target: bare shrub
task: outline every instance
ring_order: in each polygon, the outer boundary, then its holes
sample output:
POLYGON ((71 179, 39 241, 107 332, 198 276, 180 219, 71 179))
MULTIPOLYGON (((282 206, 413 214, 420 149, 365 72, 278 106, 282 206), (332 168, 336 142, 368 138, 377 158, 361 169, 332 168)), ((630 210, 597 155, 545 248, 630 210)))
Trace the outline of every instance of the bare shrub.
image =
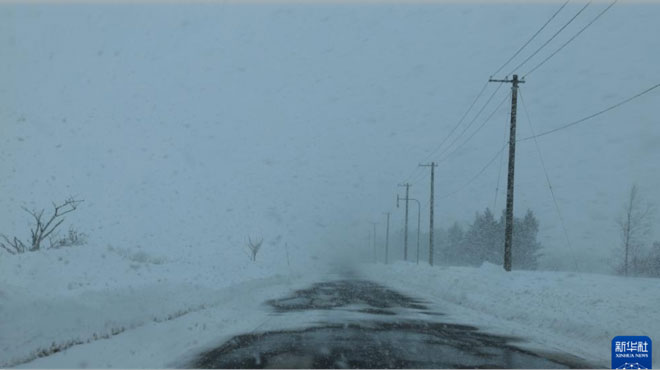
POLYGON ((53 211, 51 215, 47 217, 44 216, 45 209, 39 211, 22 208, 33 218, 33 225, 30 230, 31 235, 29 240, 25 243, 16 237, 10 238, 3 234, 1 236, 0 247, 12 254, 18 254, 28 252, 37 251, 46 246, 42 245, 46 239, 50 241, 50 248, 56 248, 64 246, 83 245, 86 241, 86 235, 70 228, 68 234, 63 238, 57 238, 55 232, 58 228, 66 220, 63 216, 76 210, 82 200, 77 200, 71 197, 60 204, 53 203, 53 211))
POLYGON ((248 244, 247 246, 251 254, 250 255, 251 260, 254 262, 256 261, 256 257, 260 249, 263 242, 263 238, 260 238, 257 242, 253 242, 250 237, 249 239, 248 237, 248 244))

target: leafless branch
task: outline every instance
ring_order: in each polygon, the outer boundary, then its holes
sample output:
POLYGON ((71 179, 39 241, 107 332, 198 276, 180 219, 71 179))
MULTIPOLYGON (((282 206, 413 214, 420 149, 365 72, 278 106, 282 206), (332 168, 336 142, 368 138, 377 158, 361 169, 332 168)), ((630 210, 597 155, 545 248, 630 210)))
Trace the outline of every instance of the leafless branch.
MULTIPOLYGON (((68 197, 62 204, 53 203, 53 212, 48 219, 44 219, 44 214, 45 210, 30 210, 24 207, 21 208, 30 215, 31 215, 34 221, 34 225, 30 230, 30 246, 28 247, 16 237, 11 240, 3 235, 4 243, 0 243, 0 247, 8 251, 13 254, 39 250, 42 246, 42 242, 47 239, 50 240, 54 233, 65 220, 63 216, 76 210, 78 206, 84 200, 77 200, 72 197, 68 197)), ((83 233, 77 236, 84 236, 83 233)), ((69 236, 72 235, 70 230, 69 236)), ((51 240, 51 246, 53 245, 51 240)))
POLYGON ((261 246, 263 242, 263 238, 262 238, 256 242, 253 242, 249 236, 248 239, 248 247, 251 253, 251 257, 252 261, 256 261, 256 256, 261 247, 261 246))
POLYGON ((23 242, 19 240, 19 239, 15 237, 11 240, 6 236, 4 235, 0 235, 4 240, 6 242, 0 242, 0 247, 1 247, 6 250, 10 253, 12 254, 16 254, 25 252, 26 248, 23 242))

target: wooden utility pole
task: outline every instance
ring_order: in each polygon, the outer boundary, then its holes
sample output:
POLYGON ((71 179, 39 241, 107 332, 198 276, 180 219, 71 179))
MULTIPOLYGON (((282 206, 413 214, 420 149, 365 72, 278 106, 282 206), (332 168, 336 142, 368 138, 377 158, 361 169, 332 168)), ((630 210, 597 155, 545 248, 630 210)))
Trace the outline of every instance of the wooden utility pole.
POLYGON ((416 264, 419 264, 420 244, 420 231, 421 211, 421 204, 418 200, 414 198, 410 198, 411 201, 415 201, 417 203, 418 209, 418 215, 417 230, 417 234, 416 243, 417 241, 416 247, 417 245, 416 252, 416 264))
MULTIPOLYGON (((405 203, 405 214, 404 235, 404 261, 407 261, 408 241, 408 225, 409 203, 409 187, 412 185, 408 183, 404 183, 406 184, 402 184, 398 185, 406 188, 405 203)), ((398 194, 397 196, 397 208, 398 206, 398 194)))
POLYGON ((512 264, 512 246, 513 224, 514 188, 515 153, 516 133, 517 97, 518 84, 526 82, 523 80, 519 80, 516 73, 511 80, 507 79, 501 80, 489 79, 489 82, 512 83, 512 94, 511 113, 510 126, 509 149, 509 160, 508 167, 507 190, 506 212, 505 221, 505 234, 504 257, 504 269, 511 272, 512 264))
POLYGON ((390 216, 390 212, 386 212, 387 219, 386 230, 385 250, 385 264, 389 264, 389 236, 390 216))
POLYGON ((433 242, 434 226, 434 170, 437 165, 434 161, 429 164, 420 164, 419 167, 431 167, 430 196, 430 219, 429 234, 429 264, 433 267, 433 262, 434 246, 433 242))
POLYGON ((374 263, 377 263, 377 251, 376 244, 377 246, 376 239, 376 228, 377 222, 371 222, 373 226, 373 247, 374 259, 374 263))
MULTIPOLYGON (((418 199, 412 198, 407 198, 407 200, 416 202, 418 207, 418 212, 417 233, 417 237, 416 242, 417 240, 416 257, 416 263, 419 264, 420 242, 420 231, 421 209, 421 204, 418 199)), ((397 208, 398 206, 398 201, 405 198, 400 198, 397 193, 397 208)))

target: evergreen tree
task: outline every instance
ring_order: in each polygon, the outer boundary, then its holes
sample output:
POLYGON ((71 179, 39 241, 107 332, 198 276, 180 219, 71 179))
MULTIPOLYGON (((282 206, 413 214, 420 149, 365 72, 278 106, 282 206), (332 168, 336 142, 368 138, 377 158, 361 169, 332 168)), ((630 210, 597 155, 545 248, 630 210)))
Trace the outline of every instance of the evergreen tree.
MULTIPOLYGON (((538 266, 538 259, 541 255, 541 245, 537 240, 537 236, 539 228, 539 223, 532 211, 528 209, 523 219, 514 216, 513 224, 512 257, 512 269, 536 269, 538 266)), ((503 249, 505 224, 505 211, 503 211, 499 221, 500 228, 502 237, 501 242, 501 249, 503 249)), ((503 250, 500 254, 502 256, 503 250)))
POLYGON ((539 228, 539 223, 532 211, 528 209, 523 219, 515 218, 514 223, 512 259, 512 264, 514 269, 536 269, 538 266, 538 259, 541 255, 541 245, 537 240, 537 236, 539 228))
POLYGON ((476 213, 474 221, 466 234, 465 241, 465 247, 466 255, 468 264, 479 265, 485 261, 493 263, 501 263, 501 254, 498 250, 499 232, 499 227, 490 209, 486 208, 483 214, 476 213))
POLYGON ((447 242, 445 252, 445 257, 448 263, 462 265, 469 263, 469 262, 465 255, 465 242, 464 244, 465 232, 462 226, 457 222, 456 222, 447 230, 447 242))
POLYGON ((649 249, 648 252, 644 253, 643 258, 640 259, 638 266, 639 271, 636 272, 640 275, 650 277, 660 277, 660 242, 655 241, 649 249))
MULTIPOLYGON (((478 266, 485 262, 503 265, 503 258, 505 219, 504 211, 498 222, 494 217, 490 209, 486 208, 483 213, 477 212, 473 221, 466 229, 457 222, 447 229, 437 229, 436 248, 436 256, 438 263, 453 265, 469 265, 478 266)), ((536 269, 538 265, 538 259, 541 255, 541 244, 536 240, 539 228, 539 223, 532 211, 528 210, 523 218, 514 218, 514 226, 512 259, 513 269, 536 269)), ((660 256, 660 245, 657 252, 660 256)), ((423 238, 428 239, 428 233, 423 238)), ((426 254, 422 260, 427 260, 426 254)))

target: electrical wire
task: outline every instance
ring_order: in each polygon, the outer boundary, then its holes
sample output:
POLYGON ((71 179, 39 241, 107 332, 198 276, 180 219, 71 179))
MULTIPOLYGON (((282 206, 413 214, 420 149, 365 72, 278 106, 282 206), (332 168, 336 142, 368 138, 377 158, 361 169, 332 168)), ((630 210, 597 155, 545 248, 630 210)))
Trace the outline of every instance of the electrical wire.
POLYGON ((420 182, 424 180, 429 176, 429 172, 425 170, 426 169, 420 167, 421 172, 420 172, 410 181, 409 182, 413 184, 419 183, 420 182))
MULTIPOLYGON (((536 138, 534 138, 535 145, 537 150, 548 187, 558 215, 567 244, 570 250, 574 252, 574 250, 568 234, 564 219, 560 210, 547 170, 540 147, 536 138)), ((522 91, 520 91, 520 96, 522 105, 525 112, 528 124, 533 136, 534 135, 534 131, 530 117, 530 116, 523 98, 522 91)), ((577 261, 573 254, 573 258, 576 270, 579 270, 578 266, 577 261)))
POLYGON ((472 125, 477 119, 485 109, 496 94, 499 90, 502 87, 503 83, 499 83, 496 90, 492 93, 479 111, 462 131, 452 141, 437 157, 443 157, 447 152, 465 133, 472 125))
POLYGON ((507 145, 503 145, 478 173, 475 175, 466 183, 460 188, 452 192, 442 195, 436 199, 444 199, 449 197, 461 191, 467 187, 482 174, 491 165, 504 149, 507 145))
POLYGON ((646 94, 659 87, 660 87, 660 82, 646 89, 645 90, 619 102, 600 111, 590 115, 569 123, 553 129, 543 132, 539 134, 533 135, 517 140, 517 142, 523 142, 529 140, 534 139, 548 135, 556 132, 579 124, 621 106, 646 94))
POLYGON ((542 25, 540 29, 535 32, 518 50, 502 65, 490 76, 495 75, 498 73, 507 65, 535 38, 561 11, 569 2, 571 0, 566 0, 554 14, 542 25))
POLYGON ((482 124, 464 141, 444 157, 436 162, 437 164, 444 162, 449 158, 474 137, 491 119, 500 109, 504 102, 507 101, 511 94, 507 94, 501 102, 497 106, 482 124))
MULTIPOLYGON (((488 82, 486 82, 468 108, 458 121, 452 128, 447 136, 433 149, 422 159, 422 162, 426 161, 437 153, 463 122, 467 116, 471 111, 488 86, 488 82)), ((493 75, 497 73, 507 65, 543 30, 559 13, 569 2, 571 0, 566 0, 560 7, 532 37, 507 60, 493 75)), ((469 124, 449 145, 440 155, 440 156, 444 155, 447 151, 463 134, 472 124, 485 108, 495 94, 494 92, 488 100, 469 124)), ((577 14, 543 45, 532 54, 523 64, 541 50, 546 45, 574 19, 587 7, 585 6, 577 14)), ((410 182, 413 177, 419 174, 420 168, 416 167, 405 179, 403 182, 410 182)), ((501 87, 500 83, 497 89, 501 87)))
MULTIPOLYGON (((449 133, 442 142, 431 150, 422 160, 422 162, 426 161, 431 157, 439 150, 440 150, 445 143, 451 136, 461 124, 472 109, 478 100, 483 94, 489 84, 488 80, 483 86, 468 108, 465 112, 460 119, 450 131, 449 133)), ((407 179, 402 182, 408 182, 421 168, 417 167, 405 178, 407 179)))
POLYGON ((525 64, 547 45, 560 33, 570 24, 590 5, 592 1, 589 1, 567 22, 552 36, 534 52, 521 63, 513 69, 513 71, 508 75, 511 75, 525 64))
POLYGON ((615 0, 602 11, 586 25, 572 37, 547 57, 528 72, 524 75, 523 79, 524 78, 536 70, 544 64, 561 50, 576 38, 585 30, 590 26, 606 12, 619 0, 615 0))
MULTIPOLYGON (((504 151, 500 151, 500 156, 498 174, 495 191, 495 193, 493 205, 493 211, 495 211, 499 191, 499 187, 502 170, 503 158, 504 151)), ((507 142, 506 137, 507 139, 507 131, 508 126, 505 121, 505 123, 503 132, 503 136, 502 140, 504 146, 507 142)))

